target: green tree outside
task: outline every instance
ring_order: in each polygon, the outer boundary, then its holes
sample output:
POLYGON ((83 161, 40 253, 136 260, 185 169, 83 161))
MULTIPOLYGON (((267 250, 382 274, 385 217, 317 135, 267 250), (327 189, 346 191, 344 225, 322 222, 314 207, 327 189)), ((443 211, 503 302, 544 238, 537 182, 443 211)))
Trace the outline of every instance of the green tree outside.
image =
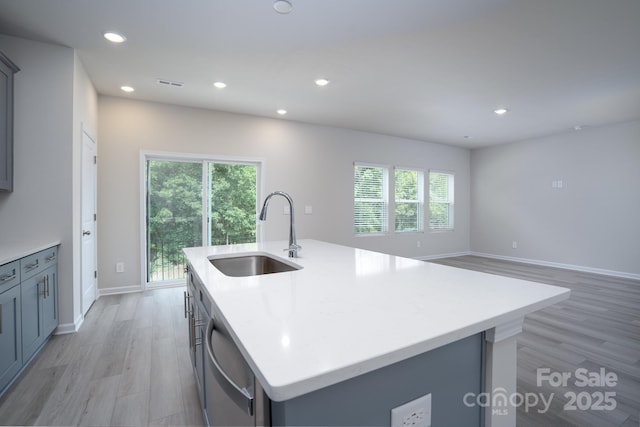
POLYGON ((210 180, 210 207, 210 245, 219 245, 256 242, 256 196, 257 192, 256 183, 256 176, 257 170, 256 166, 231 164, 214 164, 209 167, 210 180))
POLYGON ((185 277, 184 269, 185 261, 182 248, 195 246, 255 242, 256 238, 256 205, 257 201, 256 186, 257 167, 253 165, 229 164, 156 160, 147 160, 147 224, 148 278, 149 282, 180 279, 185 277), (209 199, 203 208, 203 168, 207 168, 207 179, 209 187, 209 199), (203 242, 203 217, 209 209, 209 232, 206 237, 210 242, 203 242))

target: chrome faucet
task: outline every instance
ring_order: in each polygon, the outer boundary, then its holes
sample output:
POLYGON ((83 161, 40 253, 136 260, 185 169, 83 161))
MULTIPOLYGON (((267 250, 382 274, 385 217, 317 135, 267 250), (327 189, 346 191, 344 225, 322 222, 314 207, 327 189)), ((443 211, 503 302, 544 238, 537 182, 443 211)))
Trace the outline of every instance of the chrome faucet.
POLYGON ((294 210, 292 198, 286 193, 281 191, 275 191, 268 195, 265 200, 260 213, 259 218, 261 221, 265 221, 267 216, 267 207, 270 200, 274 195, 279 195, 283 197, 288 201, 290 209, 290 218, 289 241, 289 248, 284 250, 288 250, 288 256, 292 258, 297 258, 297 252, 303 248, 297 244, 295 231, 294 216, 294 210))

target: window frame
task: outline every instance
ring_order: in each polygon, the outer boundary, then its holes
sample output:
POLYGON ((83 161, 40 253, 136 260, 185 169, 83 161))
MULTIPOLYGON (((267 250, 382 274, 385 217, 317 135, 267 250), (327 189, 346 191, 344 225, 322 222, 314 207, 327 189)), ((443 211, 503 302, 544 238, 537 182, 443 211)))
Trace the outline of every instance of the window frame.
POLYGON ((352 184, 353 192, 353 229, 355 237, 380 236, 388 235, 389 231, 390 193, 389 172, 390 168, 389 165, 361 162, 353 162, 352 176, 353 180, 352 184), (370 199, 356 198, 355 192, 356 180, 356 176, 355 172, 357 167, 381 169, 383 173, 382 176, 382 199, 370 199), (382 203, 383 207, 382 216, 382 230, 379 232, 358 232, 356 224, 356 203, 361 202, 368 202, 375 203, 382 203))
POLYGON ((396 166, 394 166, 394 172, 393 176, 394 180, 393 184, 393 197, 394 201, 393 212, 393 220, 394 232, 399 234, 418 233, 424 233, 425 227, 425 170, 420 168, 396 166), (417 172, 417 199, 413 200, 398 199, 397 192, 397 187, 396 172, 398 171, 417 172), (418 204, 418 218, 416 219, 417 229, 411 230, 398 230, 396 222, 398 204, 410 204, 408 203, 418 204))
POLYGON ((428 221, 428 227, 430 232, 444 232, 453 231, 455 227, 455 173, 451 171, 434 169, 429 169, 429 198, 428 221), (446 175, 448 180, 447 187, 447 201, 433 201, 431 197, 431 174, 437 174, 446 175), (431 221, 431 204, 448 204, 448 220, 445 227, 433 227, 431 221))

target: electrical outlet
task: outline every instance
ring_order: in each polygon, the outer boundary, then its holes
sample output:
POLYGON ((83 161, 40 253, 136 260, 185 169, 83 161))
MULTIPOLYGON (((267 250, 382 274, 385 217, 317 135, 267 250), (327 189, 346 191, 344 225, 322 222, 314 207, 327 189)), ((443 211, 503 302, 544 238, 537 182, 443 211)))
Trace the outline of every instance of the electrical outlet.
POLYGON ((116 272, 119 273, 123 273, 124 271, 124 264, 123 262, 120 262, 116 263, 116 272))
POLYGON ((431 394, 427 394, 404 404, 391 410, 391 427, 431 427, 431 394))
POLYGON ((513 249, 517 249, 517 241, 513 240, 515 241, 512 241, 512 247, 513 249))

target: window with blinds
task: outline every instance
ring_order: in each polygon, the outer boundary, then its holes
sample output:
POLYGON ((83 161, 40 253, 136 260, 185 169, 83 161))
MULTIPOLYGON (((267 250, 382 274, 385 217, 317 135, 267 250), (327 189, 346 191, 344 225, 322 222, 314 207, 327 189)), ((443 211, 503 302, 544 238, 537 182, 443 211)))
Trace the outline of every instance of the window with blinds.
POLYGON ((395 232, 422 232, 424 229, 424 221, 423 217, 424 205, 424 175, 422 171, 417 170, 399 169, 395 169, 394 177, 395 185, 395 232))
POLYGON ((388 232, 388 168, 383 166, 360 164, 355 163, 354 166, 354 229, 356 234, 381 234, 388 232))
POLYGON ((449 173, 430 171, 429 178, 429 226, 430 230, 450 230, 454 228, 454 175, 449 173))

